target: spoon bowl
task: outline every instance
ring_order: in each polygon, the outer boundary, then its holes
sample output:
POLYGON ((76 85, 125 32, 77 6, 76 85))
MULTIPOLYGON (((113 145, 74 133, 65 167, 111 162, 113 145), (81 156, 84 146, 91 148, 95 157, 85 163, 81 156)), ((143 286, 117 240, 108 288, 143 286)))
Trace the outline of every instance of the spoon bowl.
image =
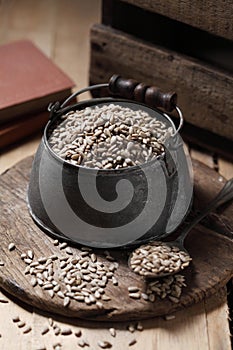
POLYGON ((132 252, 129 258, 129 264, 132 270, 136 273, 147 278, 164 277, 178 272, 183 269, 190 264, 191 258, 188 252, 183 246, 178 243, 174 242, 168 242, 157 241, 141 246, 132 252))

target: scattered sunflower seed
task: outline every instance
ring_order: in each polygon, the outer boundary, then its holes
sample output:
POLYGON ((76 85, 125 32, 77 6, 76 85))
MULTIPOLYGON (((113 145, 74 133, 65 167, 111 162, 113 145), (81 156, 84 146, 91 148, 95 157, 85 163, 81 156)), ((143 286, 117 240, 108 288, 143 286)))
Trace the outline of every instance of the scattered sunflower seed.
POLYGON ((74 333, 76 337, 81 337, 82 333, 82 331, 80 330, 78 330, 74 333))
POLYGON ((88 348, 90 346, 88 342, 82 339, 78 342, 78 346, 83 348, 87 346, 88 348))
POLYGON ((143 324, 142 326, 141 322, 138 322, 136 326, 136 329, 139 331, 143 331, 143 324))
POLYGON ((60 249, 63 249, 67 247, 67 243, 65 242, 64 242, 60 244, 60 249))
POLYGON ((32 328, 29 326, 28 326, 24 329, 23 333, 26 334, 30 332, 31 332, 32 328))
POLYGON ((19 328, 23 328, 26 324, 25 322, 21 321, 20 320, 17 324, 17 325, 19 328))
POLYGON ((166 315, 165 318, 166 322, 167 321, 175 319, 175 315, 166 315))
POLYGON ((131 324, 127 326, 127 329, 132 333, 134 333, 135 329, 135 326, 132 324, 131 324))
POLYGON ((106 341, 98 341, 97 343, 99 347, 103 349, 107 349, 112 347, 112 344, 110 342, 106 341))
POLYGON ((70 298, 69 297, 65 297, 64 300, 63 304, 65 308, 66 307, 68 306, 70 302, 70 298))
POLYGON ((49 327, 46 326, 42 329, 41 334, 42 335, 44 335, 49 332, 49 327))
POLYGON ((37 278, 33 276, 31 279, 30 283, 34 288, 37 284, 37 278))
POLYGON ((62 345, 60 343, 56 343, 58 344, 53 345, 53 349, 56 350, 61 350, 62 349, 62 345))
POLYGON ((54 321, 53 323, 53 319, 51 318, 49 318, 48 321, 49 324, 52 328, 54 321))
POLYGON ((115 328, 110 328, 109 331, 112 337, 115 337, 116 336, 116 332, 115 328))
POLYGON ((137 342, 135 338, 131 340, 128 344, 130 346, 132 346, 136 344, 137 342))
POLYGON ((11 251, 13 251, 15 248, 15 244, 14 243, 10 243, 8 246, 8 250, 11 251))
POLYGON ((56 326, 54 329, 54 333, 57 337, 60 333, 61 335, 61 331, 60 327, 56 326))
POLYGON ((0 298, 0 303, 9 303, 9 301, 5 299, 0 298))
POLYGON ((27 254, 30 259, 33 260, 34 254, 35 253, 31 250, 28 250, 27 254))
POLYGON ((66 253, 70 255, 73 255, 73 253, 70 247, 66 247, 68 248, 65 248, 66 253))
POLYGON ((71 328, 66 328, 61 331, 61 335, 68 335, 72 334, 72 332, 71 328))
POLYGON ((140 299, 141 296, 140 293, 129 293, 129 297, 130 297, 134 299, 140 299))

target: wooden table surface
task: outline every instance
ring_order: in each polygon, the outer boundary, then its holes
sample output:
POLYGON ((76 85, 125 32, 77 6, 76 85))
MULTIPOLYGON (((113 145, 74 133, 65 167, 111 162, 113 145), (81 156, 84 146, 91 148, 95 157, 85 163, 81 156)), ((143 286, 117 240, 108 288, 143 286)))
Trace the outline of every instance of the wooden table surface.
MULTIPOLYGON (((127 349, 129 341, 135 338, 138 342, 130 348, 137 350, 145 349, 150 350, 154 349, 165 350, 169 349, 178 350, 188 349, 193 350, 226 350, 231 349, 228 315, 227 295, 225 287, 212 297, 200 303, 176 313, 174 319, 169 321, 159 318, 143 321, 144 331, 132 333, 126 330, 128 323, 119 323, 114 326, 118 332, 114 339, 108 331, 112 324, 70 320, 60 317, 43 313, 35 309, 27 307, 0 291, 0 300, 5 299, 7 303, 0 302, 0 350, 55 349, 57 344, 61 344, 57 349, 82 349, 78 345, 79 339, 74 334, 67 336, 62 335, 56 336, 51 329, 45 336, 41 334, 43 327, 47 326, 50 318, 63 329, 68 327, 72 329, 73 333, 78 329, 82 330, 82 338, 90 343, 89 350, 101 349, 96 345, 98 340, 111 340, 114 349, 127 349), (27 334, 22 333, 25 328, 19 328, 11 319, 17 316, 33 329, 27 334)), ((77 88, 85 87, 88 83, 89 45, 89 29, 92 24, 100 21, 100 0, 42 0, 38 1, 22 0, 1 0, 0 5, 0 44, 23 38, 31 39, 41 50, 55 61, 76 82, 77 88)), ((38 145, 41 135, 38 134, 6 150, 0 154, 0 174, 23 158, 34 153, 38 145)), ((193 149, 189 149, 192 157, 201 161, 213 168, 227 178, 233 177, 233 164, 226 161, 215 155, 193 149)))

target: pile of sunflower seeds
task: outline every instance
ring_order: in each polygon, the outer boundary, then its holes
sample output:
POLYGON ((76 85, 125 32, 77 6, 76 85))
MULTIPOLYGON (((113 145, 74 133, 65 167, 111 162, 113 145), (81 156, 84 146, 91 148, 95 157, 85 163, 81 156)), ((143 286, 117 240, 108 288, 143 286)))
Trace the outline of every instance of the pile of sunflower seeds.
MULTIPOLYGON (((94 304, 101 310, 104 306, 104 302, 110 301, 111 297, 106 294, 108 282, 117 287, 119 283, 115 274, 119 265, 113 256, 108 251, 104 251, 105 257, 97 256, 90 247, 82 247, 79 253, 74 256, 74 251, 68 246, 66 242, 60 242, 54 239, 53 244, 67 255, 54 254, 48 257, 41 257, 35 261, 34 253, 31 249, 21 254, 21 259, 25 262, 26 266, 24 273, 31 276, 30 284, 34 287, 38 286, 48 293, 52 299, 56 295, 63 300, 64 307, 68 307, 72 300, 83 303, 90 306, 94 304)), ((185 277, 179 274, 155 279, 151 282, 147 282, 141 287, 129 285, 128 290, 128 294, 131 299, 142 299, 148 302, 154 302, 158 296, 162 299, 167 297, 176 304, 178 302, 182 292, 182 288, 186 286, 185 281, 185 277)), ((161 242, 154 242, 158 248, 161 242)), ((147 256, 146 248, 143 256, 147 256)))
POLYGON ((146 301, 152 302, 152 303, 156 301, 157 297, 163 299, 167 297, 176 304, 178 302, 182 292, 183 287, 186 287, 185 281, 185 277, 179 274, 171 276, 166 276, 162 278, 151 281, 146 284, 146 290, 142 291, 139 287, 135 286, 129 286, 128 289, 129 297, 135 299, 142 299, 146 301))
POLYGON ((151 276, 158 277, 163 274, 173 274, 183 269, 189 265, 192 259, 188 253, 180 249, 176 246, 171 246, 163 242, 153 242, 151 243, 140 247, 135 250, 132 254, 130 262, 131 267, 134 272, 140 275, 149 277, 151 276))
MULTIPOLYGON (((103 303, 112 300, 109 296, 105 294, 105 288, 110 281, 114 286, 118 286, 118 281, 114 274, 118 267, 118 262, 103 262, 93 253, 91 248, 83 247, 79 254, 74 256, 72 250, 68 247, 66 247, 67 243, 61 243, 59 248, 64 250, 69 256, 65 255, 61 256, 53 255, 49 257, 42 257, 37 260, 34 259, 34 255, 31 250, 21 254, 21 258, 27 265, 24 273, 32 276, 30 283, 33 287, 40 286, 43 290, 47 291, 51 298, 56 294, 59 298, 63 299, 63 306, 67 308, 71 301, 72 300, 85 303, 87 305, 95 304, 98 308, 103 309, 103 303)), ((56 246, 58 241, 53 241, 56 246)), ((110 257, 109 254, 106 258, 110 257)))
POLYGON ((135 111, 129 108, 118 105, 110 104, 109 105, 97 106, 92 108, 88 107, 79 111, 71 111, 62 117, 63 121, 52 131, 49 142, 54 152, 64 159, 76 165, 81 165, 87 167, 103 169, 118 169, 141 164, 149 161, 161 155, 164 151, 164 142, 172 133, 172 128, 167 126, 162 122, 150 116, 147 112, 140 110, 135 111))

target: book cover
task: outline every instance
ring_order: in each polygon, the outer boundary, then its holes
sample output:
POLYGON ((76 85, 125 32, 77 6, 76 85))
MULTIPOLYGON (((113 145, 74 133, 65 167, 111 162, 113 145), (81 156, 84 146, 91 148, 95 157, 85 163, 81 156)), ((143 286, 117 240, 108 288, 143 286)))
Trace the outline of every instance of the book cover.
POLYGON ((26 40, 23 40, 0 46, 0 125, 19 118, 35 112, 45 111, 49 103, 58 100, 63 100, 71 93, 71 89, 74 85, 73 81, 31 42, 26 40))

